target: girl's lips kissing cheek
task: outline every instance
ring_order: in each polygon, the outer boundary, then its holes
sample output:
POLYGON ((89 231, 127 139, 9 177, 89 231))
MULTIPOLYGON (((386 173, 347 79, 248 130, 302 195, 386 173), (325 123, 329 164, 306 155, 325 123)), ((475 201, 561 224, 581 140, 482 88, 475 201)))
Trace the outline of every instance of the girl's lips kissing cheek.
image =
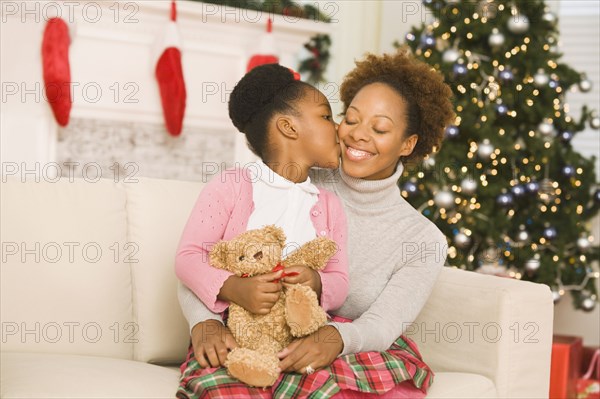
POLYGON ((346 150, 345 152, 348 159, 352 161, 362 161, 368 159, 369 159, 374 156, 374 154, 363 150, 356 149, 352 147, 348 146, 346 146, 346 150))

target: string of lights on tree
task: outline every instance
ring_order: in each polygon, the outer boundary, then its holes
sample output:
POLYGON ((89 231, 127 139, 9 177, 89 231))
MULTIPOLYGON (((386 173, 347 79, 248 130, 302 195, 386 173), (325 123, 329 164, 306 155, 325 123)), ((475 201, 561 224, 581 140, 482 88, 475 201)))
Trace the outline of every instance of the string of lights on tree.
POLYGON ((434 17, 432 22, 413 28, 406 38, 406 43, 418 57, 443 73, 454 93, 456 122, 447 128, 442 151, 437 151, 420 165, 407 166, 406 179, 401 184, 403 196, 436 224, 449 237, 448 262, 455 267, 548 284, 551 288, 556 303, 570 290, 576 308, 591 311, 599 299, 594 282, 600 275, 594 265, 600 254, 600 249, 590 232, 592 219, 600 208, 600 191, 594 171, 594 159, 585 158, 571 147, 572 138, 588 126, 598 130, 600 123, 597 113, 584 106, 577 121, 571 116, 565 94, 570 91, 589 92, 592 88, 591 81, 559 60, 557 17, 542 0, 483 1, 424 0, 423 4, 434 17))

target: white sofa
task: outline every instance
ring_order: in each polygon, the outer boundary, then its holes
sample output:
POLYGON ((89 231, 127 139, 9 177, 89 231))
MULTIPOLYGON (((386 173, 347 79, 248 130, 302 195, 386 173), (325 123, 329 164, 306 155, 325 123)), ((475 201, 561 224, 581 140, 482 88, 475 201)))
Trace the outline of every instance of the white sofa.
MULTIPOLYGON (((1 238, 2 242, 1 295, 2 348, 1 357, 1 398, 167 398, 175 396, 179 372, 177 366, 183 359, 188 345, 188 327, 178 306, 173 261, 180 233, 202 184, 141 178, 134 182, 68 180, 35 182, 4 176, 1 188, 1 238)), ((415 323, 407 327, 409 335, 417 341, 425 359, 437 373, 429 396, 434 398, 540 398, 548 396, 553 304, 549 289, 545 286, 446 268, 442 272, 430 299, 415 323)))

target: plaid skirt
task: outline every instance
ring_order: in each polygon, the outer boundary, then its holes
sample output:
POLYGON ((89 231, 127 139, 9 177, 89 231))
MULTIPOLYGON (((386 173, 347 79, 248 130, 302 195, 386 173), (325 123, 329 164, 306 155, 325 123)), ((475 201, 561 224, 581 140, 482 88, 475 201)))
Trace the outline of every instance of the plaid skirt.
MULTIPOLYGON (((401 336, 384 352, 362 352, 338 357, 331 365, 310 375, 291 373, 282 373, 274 385, 267 389, 250 387, 228 375, 226 368, 200 368, 191 346, 185 361, 181 366, 180 384, 176 396, 181 399, 209 399, 254 398, 267 399, 300 398, 321 399, 330 398, 341 392, 353 392, 382 395, 397 388, 419 393, 417 395, 403 395, 404 397, 417 396, 424 397, 433 380, 433 372, 423 361, 415 343, 407 337, 401 336)), ((350 321, 339 317, 334 317, 334 321, 341 322, 350 321)))

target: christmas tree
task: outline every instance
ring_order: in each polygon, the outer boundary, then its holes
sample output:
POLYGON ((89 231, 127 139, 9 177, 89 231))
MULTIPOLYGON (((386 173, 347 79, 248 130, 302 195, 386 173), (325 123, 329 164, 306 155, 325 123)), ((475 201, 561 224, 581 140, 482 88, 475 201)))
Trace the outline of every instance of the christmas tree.
POLYGON ((541 0, 477 1, 425 0, 424 5, 434 21, 413 28, 406 38, 406 43, 416 56, 443 73, 454 94, 456 122, 448 127, 442 149, 419 165, 408 168, 401 186, 403 196, 441 229, 449 239, 448 262, 453 266, 548 284, 557 302, 565 292, 572 291, 575 308, 591 311, 597 303, 595 281, 600 275, 593 267, 599 256, 600 249, 591 234, 591 220, 600 209, 600 195, 594 170, 594 159, 587 159, 572 148, 571 140, 589 124, 597 130, 599 123, 598 115, 584 107, 577 121, 569 115, 566 93, 570 90, 590 91, 591 83, 585 76, 559 61, 557 16, 541 0))

